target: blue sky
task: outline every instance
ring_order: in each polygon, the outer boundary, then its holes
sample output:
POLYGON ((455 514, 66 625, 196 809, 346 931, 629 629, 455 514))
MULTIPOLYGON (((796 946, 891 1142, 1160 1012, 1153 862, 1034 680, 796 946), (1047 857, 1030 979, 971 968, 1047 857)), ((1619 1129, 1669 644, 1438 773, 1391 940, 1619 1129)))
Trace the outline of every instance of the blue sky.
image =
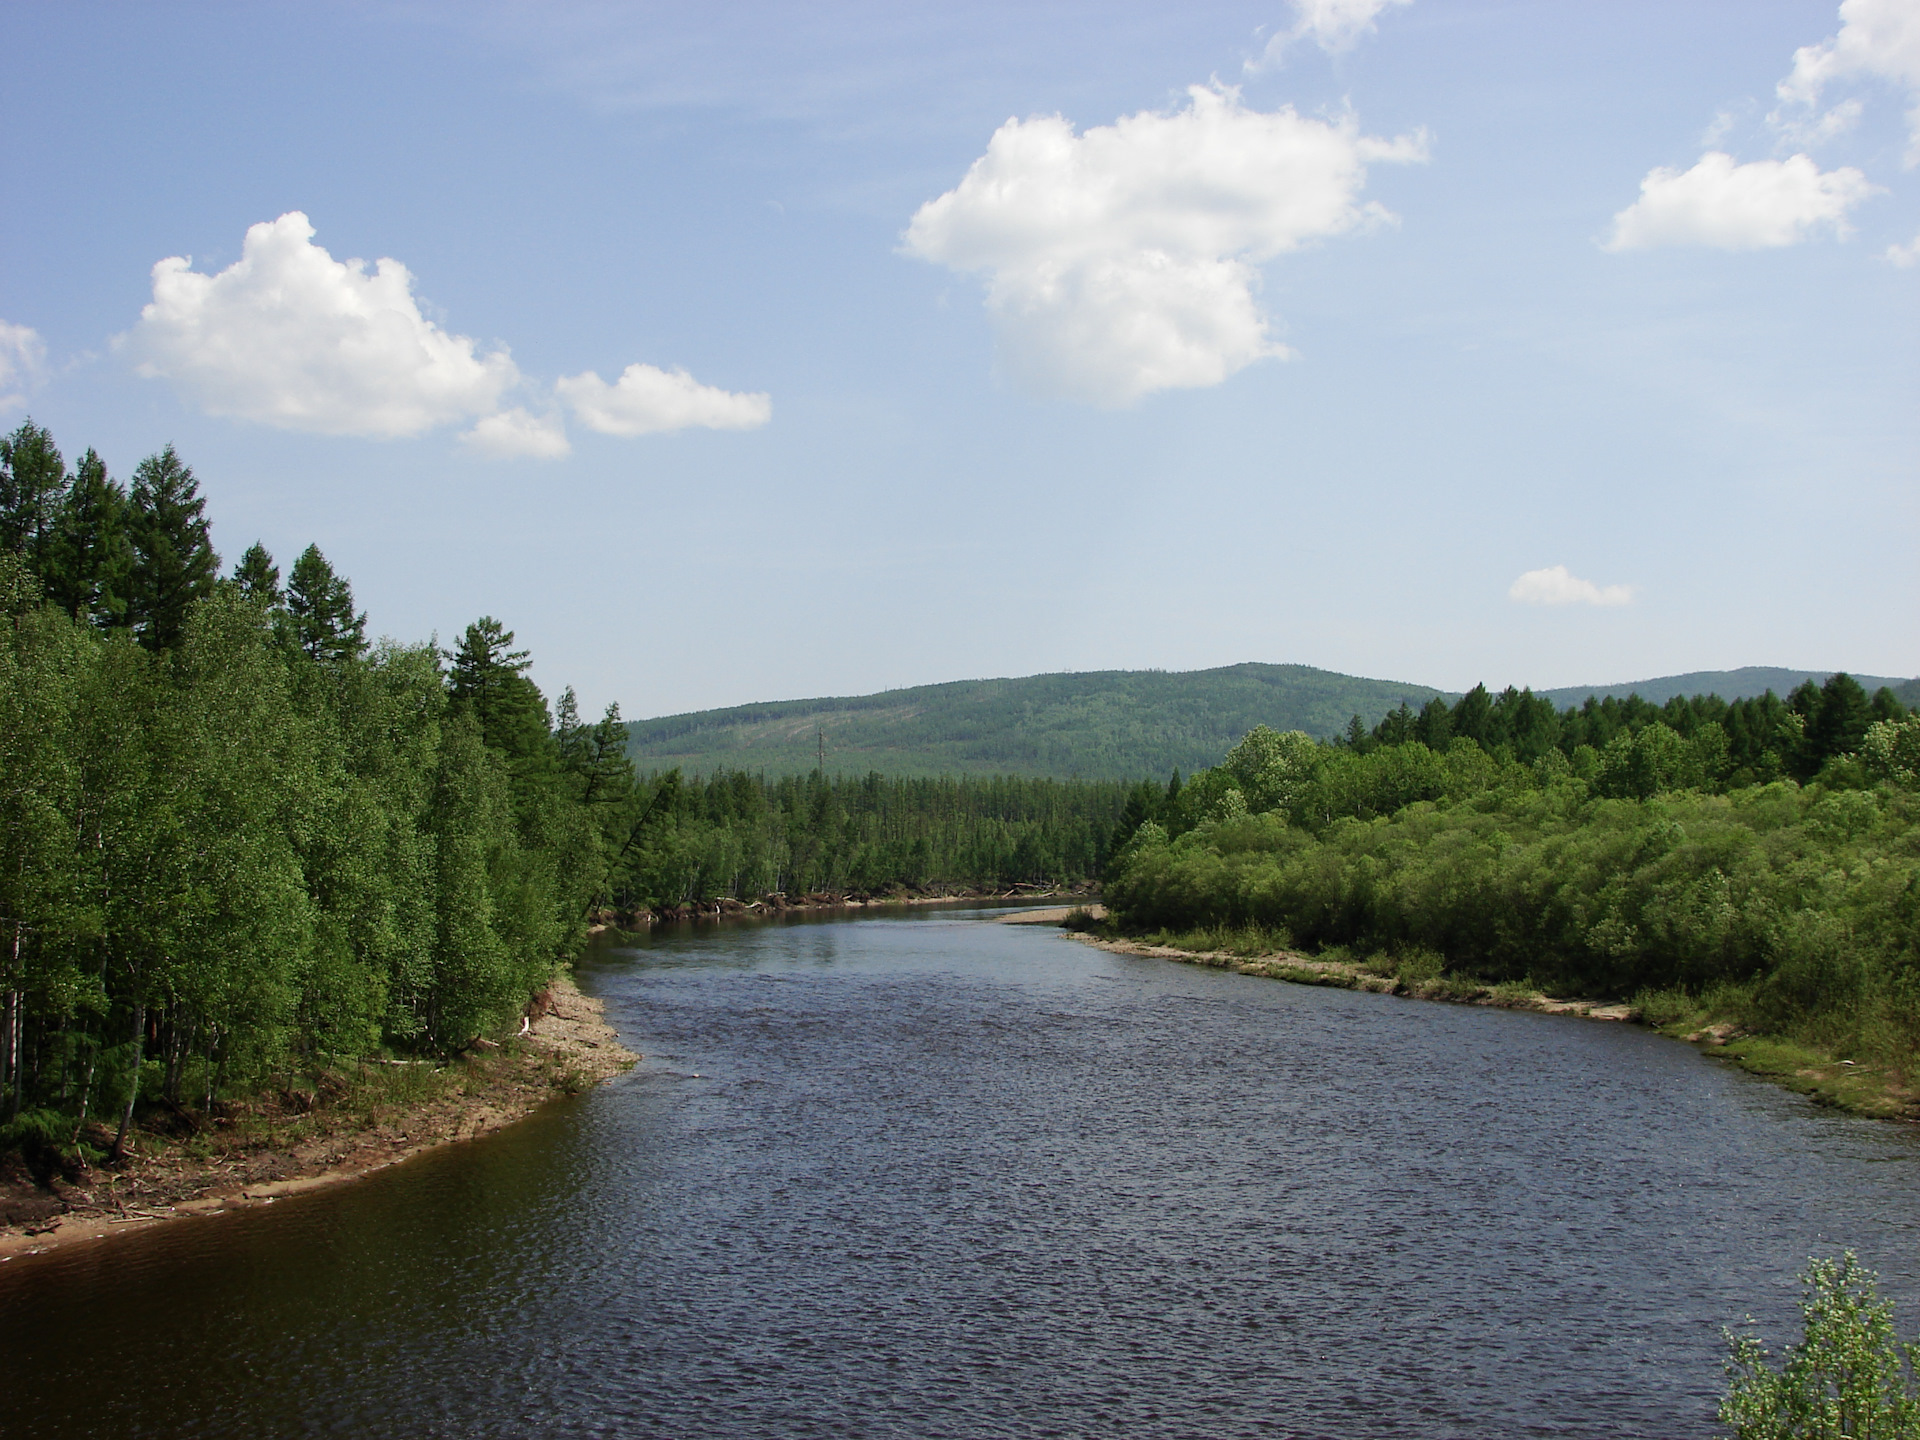
POLYGON ((377 633, 447 640, 481 612, 501 617, 534 652, 540 682, 640 716, 761 699, 1050 670, 1290 661, 1438 685, 1570 684, 1754 663, 1920 673, 1920 169, 1920 0, 1720 4, 1267 0, 1189 5, 9 5, 0 41, 17 58, 0 98, 0 424, 46 423, 70 457, 92 444, 117 476, 170 440, 199 474, 227 562, 260 537, 285 565, 312 540, 350 577, 377 633))

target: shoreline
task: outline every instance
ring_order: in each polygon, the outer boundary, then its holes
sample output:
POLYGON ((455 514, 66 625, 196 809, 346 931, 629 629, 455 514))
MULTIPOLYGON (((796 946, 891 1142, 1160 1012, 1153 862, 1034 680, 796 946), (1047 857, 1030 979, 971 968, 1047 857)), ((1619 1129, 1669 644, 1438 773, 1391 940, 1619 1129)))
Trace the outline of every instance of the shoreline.
MULTIPOLYGON (((188 1157, 177 1142, 141 1132, 142 1147, 121 1170, 95 1167, 72 1176, 49 1176, 44 1184, 10 1180, 0 1191, 0 1263, 110 1236, 147 1231, 168 1221, 272 1204, 279 1198, 345 1184, 433 1150, 500 1130, 555 1099, 585 1091, 630 1069, 642 1057, 626 1049, 604 1017, 604 1003, 580 993, 570 975, 562 974, 549 986, 547 1007, 522 1035, 438 1070, 432 1093, 376 1106, 367 1124, 291 1138, 269 1136, 261 1143, 188 1157)), ((345 1118, 314 1110, 320 1120, 345 1118)))
POLYGON ((614 930, 635 933, 663 924, 731 919, 765 919, 790 914, 973 902, 1022 901, 1073 898, 1083 905, 1098 893, 1096 886, 1039 886, 1022 882, 1004 890, 969 889, 951 892, 899 892, 831 891, 791 895, 773 891, 747 901, 729 897, 655 909, 601 910, 593 913, 589 934, 614 930))
MULTIPOLYGON (((1657 1034, 1692 1045, 1705 1056, 1803 1096, 1813 1103, 1868 1119, 1920 1123, 1920 1093, 1902 1072, 1890 1066, 1843 1059, 1794 1041, 1745 1031, 1730 1021, 1700 1013, 1676 1024, 1654 1025, 1630 1002, 1577 998, 1559 999, 1519 985, 1491 986, 1452 975, 1409 983, 1391 975, 1380 975, 1353 961, 1319 959, 1290 951, 1245 957, 1224 951, 1192 951, 1069 930, 1071 939, 1114 953, 1167 960, 1299 984, 1364 991, 1413 999, 1567 1016, 1608 1023, 1643 1024, 1657 1034)), ((1044 923, 1037 911, 1032 919, 1017 917, 1019 922, 1044 923)), ((1063 909, 1053 923, 1066 919, 1063 909)))

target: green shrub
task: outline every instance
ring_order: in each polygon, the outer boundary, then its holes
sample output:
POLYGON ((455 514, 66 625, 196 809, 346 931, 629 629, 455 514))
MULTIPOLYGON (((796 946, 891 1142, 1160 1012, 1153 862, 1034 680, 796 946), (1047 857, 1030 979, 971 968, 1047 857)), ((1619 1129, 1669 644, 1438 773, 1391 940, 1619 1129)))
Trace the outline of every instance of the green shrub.
POLYGON ((1839 1261, 1812 1259, 1803 1277, 1803 1339, 1784 1350, 1777 1369, 1757 1337, 1726 1332, 1732 1351, 1726 1367, 1730 1385, 1718 1414, 1737 1440, 1909 1440, 1920 1435, 1920 1398, 1914 1388, 1914 1347, 1901 1345, 1894 1331, 1891 1303, 1879 1297, 1876 1277, 1849 1251, 1839 1261))

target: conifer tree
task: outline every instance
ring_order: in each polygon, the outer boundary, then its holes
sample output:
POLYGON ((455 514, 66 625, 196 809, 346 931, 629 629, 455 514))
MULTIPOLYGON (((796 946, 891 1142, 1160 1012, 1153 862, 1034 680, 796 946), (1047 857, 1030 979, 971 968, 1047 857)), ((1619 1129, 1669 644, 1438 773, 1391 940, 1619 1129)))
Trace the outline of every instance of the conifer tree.
POLYGON ((75 618, 106 628, 125 623, 133 559, 128 532, 129 500, 125 489, 111 479, 101 458, 91 448, 82 456, 55 522, 47 569, 48 597, 75 618))
POLYGON ((44 583, 55 518, 67 491, 68 478, 63 460, 49 432, 28 420, 12 433, 0 438, 0 551, 21 554, 44 583))
POLYGON ((129 534, 133 560, 127 611, 139 642, 151 651, 165 651, 178 647, 190 607, 213 592, 219 560, 210 543, 209 526, 195 476, 169 444, 160 454, 146 458, 135 470, 131 489, 129 534))
POLYGON ((1808 773, 1816 773, 1825 761, 1857 751, 1874 717, 1871 704, 1863 688, 1848 674, 1841 672, 1833 675, 1822 686, 1807 718, 1805 738, 1808 773))
POLYGON ((357 659, 365 652, 365 613, 355 614, 350 583, 332 569, 317 545, 310 545, 296 561, 287 581, 286 602, 294 639, 302 651, 317 662, 334 663, 357 659))
POLYGON ((1493 704, 1486 687, 1483 683, 1478 684, 1453 707, 1450 717, 1452 734, 1472 739, 1484 747, 1489 744, 1493 704))
POLYGON ((1431 749, 1437 751, 1445 751, 1452 736, 1452 712, 1444 700, 1436 696, 1425 703, 1416 720, 1414 737, 1431 749))
POLYGON ((231 579, 245 598, 262 602, 270 608, 280 606, 285 598, 280 585, 280 571, 262 542, 256 541, 246 551, 233 570, 231 579))
POLYGON ((451 656, 450 690, 456 713, 470 714, 477 723, 484 744, 504 757, 512 778, 516 809, 524 823, 547 779, 553 772, 558 758, 546 703, 536 684, 523 674, 530 664, 528 652, 511 650, 515 635, 490 616, 469 624, 456 651, 451 656))

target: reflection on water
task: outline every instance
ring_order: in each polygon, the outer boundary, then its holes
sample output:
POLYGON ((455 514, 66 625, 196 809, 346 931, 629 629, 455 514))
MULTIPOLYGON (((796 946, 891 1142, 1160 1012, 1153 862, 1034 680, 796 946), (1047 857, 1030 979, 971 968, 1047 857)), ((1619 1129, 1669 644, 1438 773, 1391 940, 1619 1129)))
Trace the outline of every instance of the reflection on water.
POLYGON ((1913 1329, 1920 1160, 1907 1130, 1831 1116, 1634 1029, 1279 984, 1094 951, 1054 935, 950 914, 679 932, 594 952, 582 975, 647 1061, 633 1075, 500 1134, 332 1191, 0 1268, 0 1434, 12 1436, 1302 1436, 1709 1435, 1720 1381, 1718 1326, 1752 1312, 1782 1335, 1806 1254, 1852 1246, 1885 1275, 1913 1329))

